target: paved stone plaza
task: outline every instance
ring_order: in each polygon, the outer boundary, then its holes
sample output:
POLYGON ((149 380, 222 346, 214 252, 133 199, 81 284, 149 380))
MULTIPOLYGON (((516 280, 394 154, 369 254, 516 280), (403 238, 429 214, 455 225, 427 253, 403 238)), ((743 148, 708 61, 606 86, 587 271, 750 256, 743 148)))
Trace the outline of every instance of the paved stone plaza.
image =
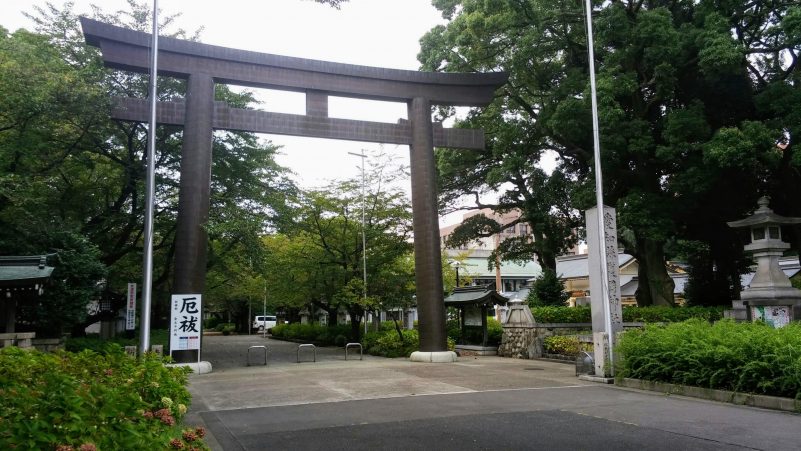
MULTIPOLYGON (((489 357, 464 357, 454 364, 428 364, 367 356, 362 360, 345 360, 343 349, 318 348, 317 363, 296 363, 296 344, 255 336, 204 336, 204 359, 215 365, 212 374, 191 376, 190 383, 193 401, 188 420, 190 424, 203 423, 211 431, 210 444, 216 449, 232 450, 285 449, 598 449, 712 450, 723 449, 797 450, 801 441, 801 415, 730 405, 578 381, 571 365, 540 361, 489 357), (261 355, 251 355, 254 366, 246 366, 247 346, 266 344, 272 349, 267 366, 258 365, 261 355)), ((300 356, 311 361, 311 353, 300 356)))

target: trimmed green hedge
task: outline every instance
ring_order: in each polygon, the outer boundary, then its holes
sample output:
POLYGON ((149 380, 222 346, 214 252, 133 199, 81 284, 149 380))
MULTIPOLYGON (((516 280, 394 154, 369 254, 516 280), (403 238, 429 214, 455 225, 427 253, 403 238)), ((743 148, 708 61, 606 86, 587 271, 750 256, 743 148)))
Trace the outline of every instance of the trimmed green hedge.
POLYGON ((344 346, 345 341, 350 342, 355 341, 352 336, 350 324, 346 324, 331 326, 326 326, 318 324, 310 324, 292 323, 277 325, 271 329, 272 336, 276 338, 305 340, 315 342, 321 345, 334 346, 344 346))
POLYGON ((565 307, 543 306, 541 307, 535 307, 531 308, 532 313, 536 322, 541 323, 587 323, 592 321, 591 316, 590 307, 565 307))
POLYGON ((187 388, 187 369, 165 367, 157 356, 149 353, 138 360, 126 355, 119 346, 108 345, 103 355, 88 350, 77 354, 67 352, 45 353, 12 347, 0 349, 0 449, 54 449, 58 450, 160 449, 192 446, 198 449, 208 449, 201 439, 206 432, 202 429, 181 429, 179 424, 191 399, 187 388))
POLYGON ((631 330, 622 335, 618 348, 621 358, 619 376, 725 390, 787 397, 801 400, 801 324, 795 323, 780 329, 774 329, 762 323, 736 323, 725 319, 712 324, 699 318, 684 322, 665 325, 650 325, 641 330, 631 330))
MULTIPOLYGON (((403 338, 402 343, 394 326, 391 322, 389 323, 384 323, 379 331, 369 331, 363 338, 361 342, 364 348, 364 352, 374 355, 392 358, 399 357, 409 357, 411 353, 419 350, 419 336, 417 328, 410 330, 406 329, 402 330, 403 338)), ((452 338, 447 337, 447 346, 450 351, 454 350, 455 342, 452 338)))
MULTIPOLYGON (((98 334, 93 334, 78 338, 67 338, 65 342, 65 350, 72 352, 80 352, 84 350, 90 350, 101 354, 105 354, 109 348, 113 350, 118 347, 133 346, 138 346, 139 342, 139 332, 137 329, 130 339, 123 336, 119 336, 109 339, 101 339, 98 334)), ((150 342, 154 345, 163 345, 165 355, 168 355, 169 349, 169 331, 162 329, 152 329, 150 336, 150 342)))
MULTIPOLYGON (((487 317, 487 346, 499 346, 502 340, 503 330, 501 323, 493 317, 487 317)), ((459 321, 455 319, 451 319, 446 322, 446 330, 448 338, 452 340, 456 343, 460 343, 461 334, 461 330, 459 326, 459 321)), ((468 327, 465 332, 467 336, 465 338, 466 343, 473 344, 481 344, 483 337, 483 331, 478 327, 468 327)))
MULTIPOLYGON (((684 321, 693 318, 698 318, 710 321, 716 321, 722 318, 723 307, 663 307, 659 306, 647 307, 632 307, 623 307, 623 322, 667 323, 684 321)), ((592 321, 590 307, 586 306, 580 307, 557 307, 545 306, 531 308, 535 321, 543 323, 588 323, 592 321)))

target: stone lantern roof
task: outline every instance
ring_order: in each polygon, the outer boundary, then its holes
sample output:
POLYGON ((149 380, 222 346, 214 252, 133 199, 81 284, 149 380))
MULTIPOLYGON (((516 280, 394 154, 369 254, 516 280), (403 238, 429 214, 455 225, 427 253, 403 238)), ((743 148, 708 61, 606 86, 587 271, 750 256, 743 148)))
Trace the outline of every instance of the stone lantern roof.
POLYGON ((740 220, 727 222, 727 226, 734 228, 743 228, 762 225, 780 225, 801 224, 801 218, 790 217, 786 217, 776 214, 768 207, 769 203, 769 198, 763 195, 758 201, 758 207, 751 216, 740 220))

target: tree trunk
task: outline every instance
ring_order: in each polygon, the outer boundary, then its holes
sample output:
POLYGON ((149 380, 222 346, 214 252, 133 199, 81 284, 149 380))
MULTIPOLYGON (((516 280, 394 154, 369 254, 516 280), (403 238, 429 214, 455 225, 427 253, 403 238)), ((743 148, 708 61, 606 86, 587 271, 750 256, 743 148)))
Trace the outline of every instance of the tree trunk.
POLYGON ((638 287, 636 295, 638 306, 674 306, 673 292, 675 285, 667 272, 664 257, 663 243, 647 239, 637 239, 637 256, 639 265, 638 272, 638 287))

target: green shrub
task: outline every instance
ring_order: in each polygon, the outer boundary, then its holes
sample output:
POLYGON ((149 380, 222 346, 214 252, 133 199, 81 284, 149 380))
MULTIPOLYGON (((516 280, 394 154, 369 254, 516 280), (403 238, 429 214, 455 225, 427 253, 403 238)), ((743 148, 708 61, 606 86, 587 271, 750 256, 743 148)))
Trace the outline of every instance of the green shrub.
MULTIPOLYGON (((362 338, 362 344, 365 352, 369 354, 392 358, 399 357, 409 357, 411 353, 419 350, 419 337, 418 330, 414 329, 410 330, 402 330, 403 338, 403 343, 400 339, 397 332, 394 328, 390 330, 384 330, 369 332, 362 338)), ((454 350, 455 346, 455 341, 448 337, 447 344, 449 350, 454 350)))
POLYGON ((223 334, 227 335, 236 330, 236 324, 234 323, 220 323, 215 326, 215 330, 218 332, 222 332, 223 334))
POLYGON ((272 328, 271 333, 274 338, 304 340, 327 346, 337 345, 336 340, 338 336, 344 336, 346 341, 355 341, 352 336, 350 324, 344 324, 332 326, 326 326, 318 324, 309 324, 293 323, 278 325, 272 328))
POLYGON ((648 323, 667 322, 679 322, 694 318, 703 319, 709 321, 716 321, 722 319, 723 307, 670 307, 664 306, 636 307, 632 306, 623 308, 623 322, 643 322, 648 323))
MULTIPOLYGON (((623 322, 667 323, 684 321, 691 318, 698 318, 710 321, 716 321, 722 318, 723 307, 665 307, 659 306, 643 307, 630 306, 622 308, 623 322)), ((571 307, 562 307, 544 306, 530 308, 536 321, 542 323, 591 323, 591 310, 589 306, 571 307)))
POLYGON ((795 323, 780 329, 774 329, 760 323, 736 323, 725 319, 712 324, 702 319, 693 319, 685 322, 662 325, 649 325, 641 330, 631 330, 623 334, 618 346, 620 361, 620 376, 686 385, 795 398, 801 400, 801 324, 795 323))
POLYGON ((567 307, 543 306, 541 307, 535 307, 531 308, 532 313, 536 322, 541 323, 587 323, 591 322, 591 314, 590 307, 586 306, 576 307, 567 307))
MULTIPOLYGON (((502 325, 493 317, 487 317, 487 332, 488 336, 487 343, 488 346, 496 346, 500 345, 502 339, 503 331, 502 325)), ((460 343, 462 332, 457 319, 451 319, 446 321, 446 331, 448 339, 456 343, 460 343)), ((466 336, 464 342, 472 344, 480 344, 483 339, 483 331, 478 327, 473 326, 466 328, 466 336)))
POLYGON ((204 430, 190 431, 182 438, 182 430, 178 424, 185 413, 190 397, 186 387, 188 369, 165 367, 157 356, 149 353, 137 360, 126 355, 119 346, 109 345, 103 355, 88 350, 77 354, 67 352, 49 353, 22 350, 12 347, 0 350, 0 449, 56 449, 61 446, 77 449, 83 445, 93 445, 98 449, 167 449, 173 439, 187 447, 187 436, 198 449, 208 449, 197 436, 202 437, 204 430))
MULTIPOLYGON (((106 354, 107 349, 111 344, 111 349, 128 346, 138 346, 139 342, 139 332, 137 329, 131 338, 120 336, 108 339, 101 339, 98 334, 90 334, 85 337, 73 338, 67 338, 65 342, 65 350, 71 352, 80 352, 84 350, 90 350, 102 354, 106 354)), ((151 329, 150 342, 154 345, 162 345, 166 356, 169 350, 169 331, 162 329, 151 329)))
POLYGON ((560 336, 554 336, 546 337, 543 341, 543 349, 546 354, 555 354, 571 356, 577 356, 581 350, 581 344, 576 336, 568 336, 570 335, 560 336))
POLYGON ((211 317, 204 320, 204 329, 208 330, 212 330, 216 328, 216 326, 222 322, 224 321, 221 318, 214 316, 211 317))
POLYGON ((339 347, 344 347, 347 342, 347 338, 344 334, 340 334, 336 336, 334 340, 334 344, 339 347))

